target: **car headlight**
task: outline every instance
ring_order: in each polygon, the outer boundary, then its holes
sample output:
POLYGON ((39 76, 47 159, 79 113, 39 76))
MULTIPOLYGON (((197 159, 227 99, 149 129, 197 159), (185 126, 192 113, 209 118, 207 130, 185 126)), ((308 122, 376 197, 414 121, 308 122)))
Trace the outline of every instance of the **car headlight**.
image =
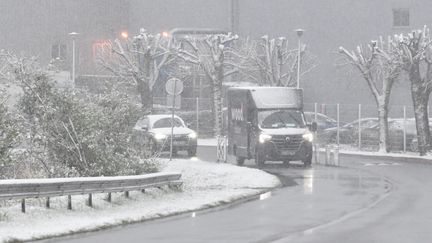
POLYGON ((154 136, 155 139, 158 140, 162 140, 167 138, 167 135, 163 134, 156 133, 154 136))
POLYGON ((309 142, 312 142, 313 140, 313 134, 309 132, 304 134, 303 135, 303 139, 309 142))
POLYGON ((188 133, 188 137, 191 139, 196 139, 197 137, 197 133, 193 132, 189 134, 188 133))
POLYGON ((259 138, 259 142, 262 143, 264 143, 272 138, 272 136, 267 134, 260 134, 259 138))

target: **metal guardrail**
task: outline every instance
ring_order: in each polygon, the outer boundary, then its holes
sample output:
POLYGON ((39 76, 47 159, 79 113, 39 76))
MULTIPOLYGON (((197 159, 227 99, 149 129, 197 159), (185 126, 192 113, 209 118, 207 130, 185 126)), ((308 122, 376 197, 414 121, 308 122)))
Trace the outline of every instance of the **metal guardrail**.
POLYGON ((72 178, 27 179, 0 180, 0 200, 21 199, 21 211, 25 214, 25 199, 30 198, 34 198, 47 197, 46 206, 48 209, 50 206, 50 197, 68 195, 68 209, 72 210, 72 195, 89 194, 88 201, 88 205, 92 207, 92 193, 108 193, 107 201, 111 202, 111 193, 116 192, 125 192, 125 196, 129 198, 129 191, 138 190, 145 192, 145 188, 168 186, 175 189, 180 189, 182 182, 180 173, 153 173, 151 174, 131 176, 111 177, 94 177, 72 178))

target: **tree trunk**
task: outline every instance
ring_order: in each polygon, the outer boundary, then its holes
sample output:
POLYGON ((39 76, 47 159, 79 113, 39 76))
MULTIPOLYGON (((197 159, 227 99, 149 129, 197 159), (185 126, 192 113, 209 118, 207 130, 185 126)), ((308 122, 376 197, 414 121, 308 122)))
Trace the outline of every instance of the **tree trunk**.
POLYGON ((417 136, 419 152, 421 156, 425 155, 427 150, 429 149, 430 141, 430 134, 427 107, 428 109, 428 92, 425 86, 422 81, 420 74, 419 65, 414 64, 409 73, 411 84, 411 91, 414 109, 415 121, 416 119, 417 136))
POLYGON ((137 84, 138 93, 139 93, 142 106, 143 115, 150 114, 153 108, 153 96, 150 87, 150 75, 151 70, 150 68, 151 60, 152 62, 151 57, 147 54, 141 55, 143 54, 138 54, 139 70, 140 70, 139 74, 137 74, 135 78, 138 85, 137 84))
POLYGON ((214 81, 213 99, 214 101, 214 115, 215 119, 214 127, 215 135, 222 135, 222 124, 223 120, 222 107, 223 106, 222 101, 222 85, 224 73, 222 63, 221 61, 220 65, 215 66, 216 68, 216 78, 214 81))
POLYGON ((379 152, 389 152, 389 147, 388 140, 389 142, 388 135, 388 104, 386 104, 385 99, 383 99, 379 101, 378 108, 379 128, 379 152))

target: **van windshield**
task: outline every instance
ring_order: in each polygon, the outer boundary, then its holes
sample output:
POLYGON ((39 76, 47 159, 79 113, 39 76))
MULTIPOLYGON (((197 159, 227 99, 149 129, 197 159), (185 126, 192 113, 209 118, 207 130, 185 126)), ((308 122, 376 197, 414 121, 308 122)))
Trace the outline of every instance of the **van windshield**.
POLYGON ((263 128, 302 128, 306 127, 303 115, 302 115, 301 111, 295 110, 266 110, 264 111, 258 111, 258 117, 259 125, 263 128))

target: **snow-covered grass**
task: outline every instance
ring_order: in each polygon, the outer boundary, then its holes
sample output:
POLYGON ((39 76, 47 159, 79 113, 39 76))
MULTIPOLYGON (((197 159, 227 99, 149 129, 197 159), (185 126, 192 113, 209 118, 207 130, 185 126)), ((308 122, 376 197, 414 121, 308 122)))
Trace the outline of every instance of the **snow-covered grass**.
POLYGON ((215 138, 199 138, 197 142, 198 146, 217 146, 217 139, 215 138))
POLYGON ((183 191, 175 191, 168 189, 147 189, 145 193, 137 192, 130 192, 130 198, 125 198, 121 193, 113 194, 112 203, 105 201, 106 194, 97 194, 93 196, 93 208, 86 206, 87 195, 73 196, 73 211, 67 210, 67 197, 51 198, 51 209, 44 208, 45 203, 44 199, 35 199, 27 200, 26 214, 20 213, 20 204, 16 201, 2 202, 0 209, 0 242, 29 240, 68 234, 75 232, 96 230, 116 225, 158 218, 181 213, 194 211, 220 205, 262 193, 280 185, 280 180, 276 177, 256 169, 241 167, 229 164, 204 162, 192 160, 178 159, 170 162, 164 161, 164 172, 182 172, 183 191))

